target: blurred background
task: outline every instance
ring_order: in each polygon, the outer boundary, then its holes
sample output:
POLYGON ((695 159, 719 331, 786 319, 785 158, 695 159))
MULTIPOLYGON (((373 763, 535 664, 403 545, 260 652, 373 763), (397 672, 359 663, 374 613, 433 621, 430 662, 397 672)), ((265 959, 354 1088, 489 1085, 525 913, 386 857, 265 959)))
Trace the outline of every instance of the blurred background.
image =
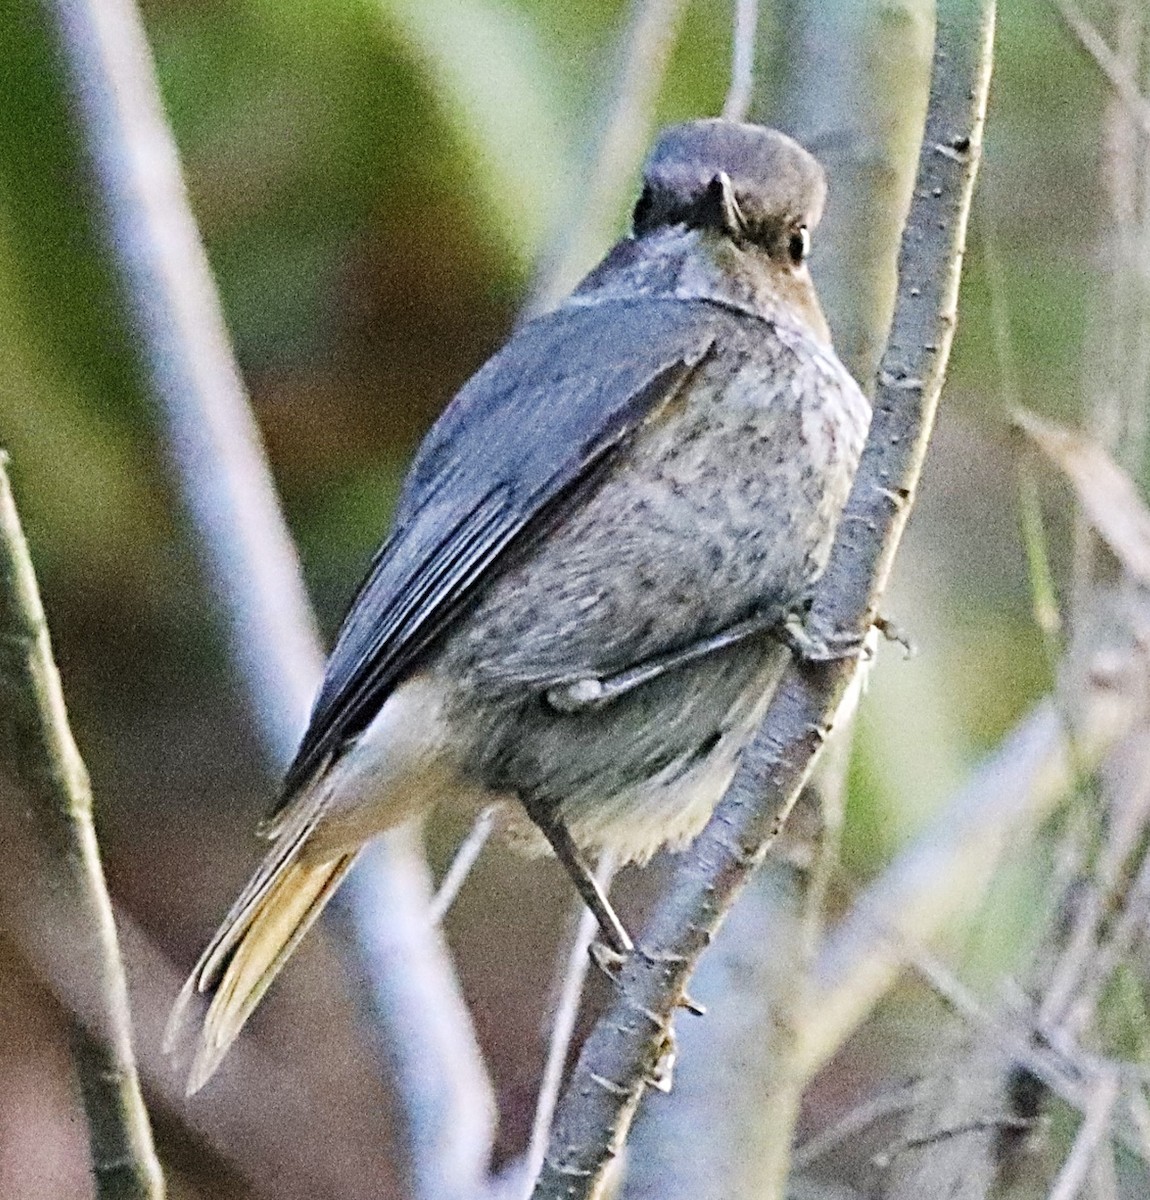
MULTIPOLYGON (((628 6, 610 0, 149 0, 142 9, 188 184, 235 345, 325 635, 330 635, 384 530, 405 465, 430 421, 510 330, 540 263, 577 206, 628 6)), ((45 598, 74 728, 94 780, 99 831, 111 893, 140 936, 184 971, 261 854, 252 830, 276 788, 241 699, 188 533, 91 206, 43 9, 31 0, 0 0, 0 426, 45 598)), ((884 646, 857 727, 837 893, 843 897, 877 873, 1051 683, 1019 528, 1017 448, 1007 420, 1013 403, 1077 424, 1097 368, 1099 301, 1118 269, 1106 187, 1107 85, 1048 0, 1003 4, 984 169, 974 214, 953 364, 924 485, 885 608, 919 648, 911 661, 884 646)), ((153 1113, 174 1196, 398 1196, 381 1087, 356 1032, 341 958, 324 928, 308 939, 252 1023, 250 1038, 273 1065, 276 1086, 308 1098, 310 1123, 281 1128, 280 1174, 261 1191, 218 1148, 197 1139, 178 1104, 156 1098, 153 1113)), ((538 1076, 555 954, 571 914, 571 890, 553 863, 526 863, 490 848, 447 919, 447 934, 500 1098, 499 1157, 523 1150, 538 1076)), ((0 925, 0 1196, 58 1200, 89 1196, 84 1127, 68 1060, 65 1017, 0 925)), ((880 1081, 904 1077, 933 1036, 934 1004, 920 986, 907 982, 823 1072, 802 1120, 809 1129, 880 1081)), ((723 2, 688 5, 657 103, 657 124, 719 112, 728 83, 731 12, 723 2)), ((1041 853, 1019 848, 1002 870, 977 921, 950 932, 943 951, 972 978, 992 978, 1028 937, 1041 853)), ((812 8, 829 38, 840 6, 762 0, 756 115, 785 127, 792 52, 812 8)), ((1065 578, 1072 510, 1057 481, 1041 488, 1056 582, 1065 578)), ((828 250, 851 207, 832 172, 826 240, 813 239, 816 281, 833 276, 828 250)), ((835 49, 860 77, 894 70, 878 37, 835 49)), ((153 1059, 167 994, 135 997, 142 1057, 153 1059)), ((441 873, 466 826, 448 814, 426 829, 429 858, 441 873)), ((833 129, 841 77, 800 81, 827 94, 829 158, 851 131, 833 129)), ((836 331, 849 319, 851 280, 828 283, 827 308, 836 331)), ((890 21, 922 21, 925 5, 877 4, 890 21)), ((624 907, 641 911, 644 881, 630 872, 621 885, 624 907)), ((1082 6, 1109 32, 1114 14, 1101 3, 1082 6)), ((853 212, 850 237, 866 241, 870 216, 853 212)), ((625 230, 630 187, 606 235, 625 230)))

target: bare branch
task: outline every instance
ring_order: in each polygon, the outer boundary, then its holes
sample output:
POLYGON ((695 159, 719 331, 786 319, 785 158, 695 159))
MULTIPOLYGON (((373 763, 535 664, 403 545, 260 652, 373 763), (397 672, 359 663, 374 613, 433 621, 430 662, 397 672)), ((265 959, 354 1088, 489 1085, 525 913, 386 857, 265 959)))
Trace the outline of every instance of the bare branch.
MULTIPOLYGON (((902 944, 907 939, 923 944, 960 913, 971 911, 980 900, 1003 854, 1024 829, 1031 828, 1063 798, 1074 774, 1065 726, 1055 702, 1047 699, 1028 715, 893 863, 862 892, 819 950, 806 1022, 800 1028, 804 1074, 814 1075, 896 981, 905 961, 902 944)), ((1110 674, 1106 664, 1124 660, 1120 650, 1095 661, 1075 732, 1080 760, 1091 764, 1133 727, 1145 705, 1134 678, 1124 681, 1110 674)))
MULTIPOLYGON (((591 1196, 623 1143, 644 1090, 664 1070, 671 1045, 671 1017, 696 962, 778 831, 807 776, 858 663, 842 660, 827 664, 793 665, 784 675, 757 735, 742 757, 734 780, 704 832, 684 855, 635 953, 622 969, 614 1002, 589 1038, 560 1106, 548 1156, 534 1195, 540 1200, 591 1196)), ((881 367, 872 428, 826 572, 816 589, 809 622, 820 634, 865 633, 873 622, 920 474, 954 331, 962 249, 978 160, 990 70, 994 4, 951 0, 940 5, 934 76, 918 179, 900 259, 900 289, 892 335, 881 367)))
POLYGON ((946 1196, 958 1200, 986 1200, 995 1177, 995 1148, 1005 1127, 1014 1125, 1016 1118, 1009 1110, 1006 1082, 1010 1060, 997 1043, 980 1040, 968 1047, 965 1040, 957 1047, 959 1062, 943 1065, 941 1074, 920 1094, 904 1135, 875 1160, 875 1166, 884 1171, 880 1188, 874 1191, 885 1200, 916 1200, 928 1196, 946 1196))
POLYGON ((795 1170, 802 1170, 849 1142, 888 1117, 904 1113, 914 1108, 921 1100, 924 1088, 920 1080, 872 1096, 853 1107, 831 1125, 796 1148, 792 1160, 795 1170))
POLYGON ((1070 1153, 1061 1168, 1047 1200, 1076 1200, 1097 1156, 1110 1135, 1111 1115, 1119 1096, 1119 1081, 1116 1075, 1108 1074, 1100 1078, 1091 1095, 1085 1115, 1070 1153))
MULTIPOLYGON (((296 558, 228 339, 209 269, 189 206, 174 141, 165 120, 144 32, 132 0, 46 0, 70 79, 76 116, 96 179, 108 243, 138 332, 138 350, 167 424, 172 460, 249 700, 272 761, 282 765, 294 749, 318 680, 322 658, 296 558)), ((445 1037, 424 1043, 418 1078, 437 1081, 434 1104, 409 1099, 404 1078, 393 1096, 411 1134, 408 1157, 430 1159, 448 1177, 484 1178, 492 1135, 490 1091, 471 1027, 444 949, 421 918, 430 897, 426 874, 411 837, 398 833, 373 851, 374 870, 391 872, 389 880, 364 881, 360 895, 386 890, 396 905, 387 912, 393 933, 401 920, 415 924, 388 946, 403 944, 404 960, 380 964, 380 942, 371 946, 379 1039, 389 1044, 393 1063, 409 1060, 405 1052, 431 1024, 445 1037)), ((367 929, 379 912, 362 913, 356 928, 367 929)), ((421 1194, 440 1198, 452 1195, 445 1185, 421 1194)))
POLYGON ((87 771, 72 736, 34 572, 9 483, 5 458, 0 457, 0 683, 5 701, 2 711, 12 732, 17 777, 35 804, 33 816, 54 851, 50 866, 54 924, 67 929, 72 973, 85 981, 85 1006, 73 1013, 73 1052, 89 1127, 91 1156, 97 1195, 103 1200, 162 1200, 164 1184, 140 1090, 133 1052, 126 982, 95 835, 91 789, 87 771))

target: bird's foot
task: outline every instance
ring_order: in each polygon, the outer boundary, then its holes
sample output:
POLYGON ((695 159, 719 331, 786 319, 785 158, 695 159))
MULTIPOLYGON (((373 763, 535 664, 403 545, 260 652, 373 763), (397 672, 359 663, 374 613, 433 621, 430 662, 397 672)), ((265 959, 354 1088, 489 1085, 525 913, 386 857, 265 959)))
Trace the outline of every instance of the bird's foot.
POLYGON ((598 970, 613 984, 617 984, 622 970, 629 958, 631 951, 622 952, 600 939, 595 939, 588 948, 589 957, 598 970))
POLYGON ((825 663, 850 659, 863 659, 869 657, 866 634, 853 630, 829 630, 816 628, 811 625, 808 614, 801 612, 791 612, 781 626, 781 637, 796 658, 807 663, 825 663))

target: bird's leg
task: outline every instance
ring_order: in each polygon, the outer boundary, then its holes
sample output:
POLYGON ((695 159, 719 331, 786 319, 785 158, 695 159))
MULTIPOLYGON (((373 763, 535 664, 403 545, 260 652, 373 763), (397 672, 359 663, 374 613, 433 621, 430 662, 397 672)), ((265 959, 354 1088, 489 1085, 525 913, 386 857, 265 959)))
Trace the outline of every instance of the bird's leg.
POLYGON ((544 835, 587 906, 596 919, 608 950, 623 959, 633 951, 634 943, 612 906, 605 892, 581 857, 569 831, 560 819, 551 814, 542 812, 538 806, 525 804, 528 814, 544 835))
POLYGON ((588 677, 550 687, 546 693, 547 702, 558 711, 569 713, 591 710, 602 706, 670 671, 760 634, 769 633, 779 634, 780 621, 777 612, 755 614, 689 646, 650 659, 616 674, 600 678, 588 677))

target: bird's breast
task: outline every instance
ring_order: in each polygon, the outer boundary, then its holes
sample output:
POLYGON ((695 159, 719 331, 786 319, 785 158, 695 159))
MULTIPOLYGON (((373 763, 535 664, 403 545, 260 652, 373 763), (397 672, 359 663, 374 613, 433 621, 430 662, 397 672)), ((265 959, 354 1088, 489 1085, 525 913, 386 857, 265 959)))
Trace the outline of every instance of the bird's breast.
POLYGON ((515 684, 586 671, 612 672, 712 633, 758 609, 784 609, 796 602, 825 563, 835 520, 845 499, 865 430, 839 366, 765 334, 759 322, 741 338, 719 347, 682 388, 640 427, 600 485, 539 541, 529 556, 494 582, 462 632, 478 675, 515 684))

